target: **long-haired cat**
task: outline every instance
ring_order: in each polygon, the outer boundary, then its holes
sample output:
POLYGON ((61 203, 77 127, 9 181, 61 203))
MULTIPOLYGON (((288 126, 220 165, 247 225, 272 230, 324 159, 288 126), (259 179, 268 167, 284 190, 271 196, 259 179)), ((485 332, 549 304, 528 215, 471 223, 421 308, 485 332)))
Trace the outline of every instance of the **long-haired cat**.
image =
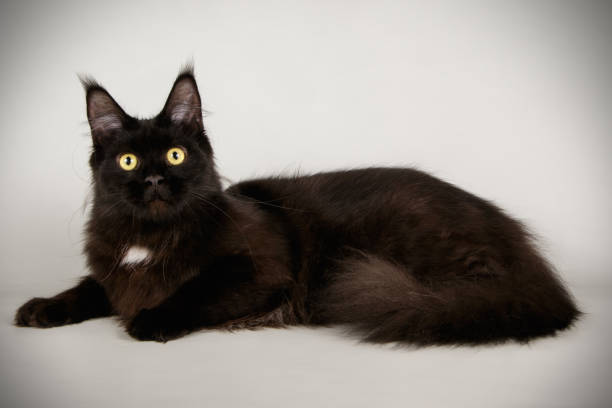
POLYGON ((580 313, 549 265, 537 251, 524 227, 491 203, 422 172, 406 168, 369 168, 292 177, 273 177, 244 181, 223 190, 214 164, 213 152, 202 123, 201 99, 190 66, 180 73, 161 112, 152 119, 137 119, 125 113, 105 89, 92 80, 83 80, 93 144, 90 160, 94 197, 86 232, 85 255, 91 272, 76 286, 51 298, 33 298, 17 311, 15 323, 20 326, 49 327, 79 322, 90 318, 117 315, 131 336, 140 340, 166 341, 203 328, 247 328, 294 325, 345 325, 369 341, 418 344, 478 344, 511 340, 526 341, 538 336, 551 335, 570 326, 580 313))

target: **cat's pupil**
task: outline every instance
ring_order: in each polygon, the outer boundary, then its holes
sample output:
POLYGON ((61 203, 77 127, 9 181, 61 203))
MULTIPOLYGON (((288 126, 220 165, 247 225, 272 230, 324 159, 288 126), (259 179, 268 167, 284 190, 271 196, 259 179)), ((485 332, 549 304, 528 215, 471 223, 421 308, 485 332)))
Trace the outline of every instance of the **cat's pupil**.
POLYGON ((176 151, 175 150, 172 154, 173 158, 176 160, 180 159, 179 158, 179 153, 176 151))
POLYGON ((130 165, 132 161, 131 156, 130 158, 129 156, 125 158, 125 163, 126 165, 130 165))

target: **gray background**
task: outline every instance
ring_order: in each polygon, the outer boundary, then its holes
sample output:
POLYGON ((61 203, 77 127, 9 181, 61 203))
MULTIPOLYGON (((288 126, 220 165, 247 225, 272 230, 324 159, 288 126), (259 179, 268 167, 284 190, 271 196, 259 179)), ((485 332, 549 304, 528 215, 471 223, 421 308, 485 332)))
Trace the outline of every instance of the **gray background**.
POLYGON ((1 406, 333 406, 484 406, 610 407, 612 374, 610 301, 612 253, 612 7, 606 2, 495 2, 227 1, 123 2, 111 1, 4 1, 0 6, 1 103, 0 116, 0 371, 1 406), (528 224, 540 238, 541 246, 587 313, 575 330, 525 346, 511 345, 482 348, 397 349, 359 344, 336 329, 295 329, 229 333, 201 332, 167 344, 136 343, 110 318, 50 330, 22 329, 10 325, 15 309, 31 296, 49 296, 73 284, 84 272, 81 231, 87 214, 89 140, 83 93, 75 73, 89 73, 102 82, 128 113, 147 117, 160 110, 180 65, 192 57, 207 114, 205 120, 221 173, 233 182, 256 175, 314 171, 370 165, 414 165, 491 200, 528 224))

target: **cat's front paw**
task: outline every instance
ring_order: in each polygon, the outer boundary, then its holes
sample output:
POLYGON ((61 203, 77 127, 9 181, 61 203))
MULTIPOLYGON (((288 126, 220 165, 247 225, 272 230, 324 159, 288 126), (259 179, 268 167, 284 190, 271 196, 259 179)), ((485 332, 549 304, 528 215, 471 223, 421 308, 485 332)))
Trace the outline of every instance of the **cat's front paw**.
POLYGON ((65 303, 60 300, 49 298, 33 298, 20 307, 16 313, 14 321, 15 325, 23 327, 34 327, 45 328, 58 326, 70 323, 69 317, 65 303))
POLYGON ((180 329, 167 313, 158 309, 143 309, 128 323, 127 328, 128 333, 133 337, 142 341, 149 341, 166 342, 181 336, 187 331, 180 329))

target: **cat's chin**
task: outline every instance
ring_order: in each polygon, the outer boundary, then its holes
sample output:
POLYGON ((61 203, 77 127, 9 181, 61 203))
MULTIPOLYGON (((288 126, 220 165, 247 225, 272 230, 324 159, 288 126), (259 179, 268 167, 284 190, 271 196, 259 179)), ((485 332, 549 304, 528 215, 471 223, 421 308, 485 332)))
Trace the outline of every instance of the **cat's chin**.
POLYGON ((157 198, 147 203, 147 211, 152 218, 157 219, 164 218, 168 216, 170 212, 170 206, 168 202, 161 199, 157 198))

